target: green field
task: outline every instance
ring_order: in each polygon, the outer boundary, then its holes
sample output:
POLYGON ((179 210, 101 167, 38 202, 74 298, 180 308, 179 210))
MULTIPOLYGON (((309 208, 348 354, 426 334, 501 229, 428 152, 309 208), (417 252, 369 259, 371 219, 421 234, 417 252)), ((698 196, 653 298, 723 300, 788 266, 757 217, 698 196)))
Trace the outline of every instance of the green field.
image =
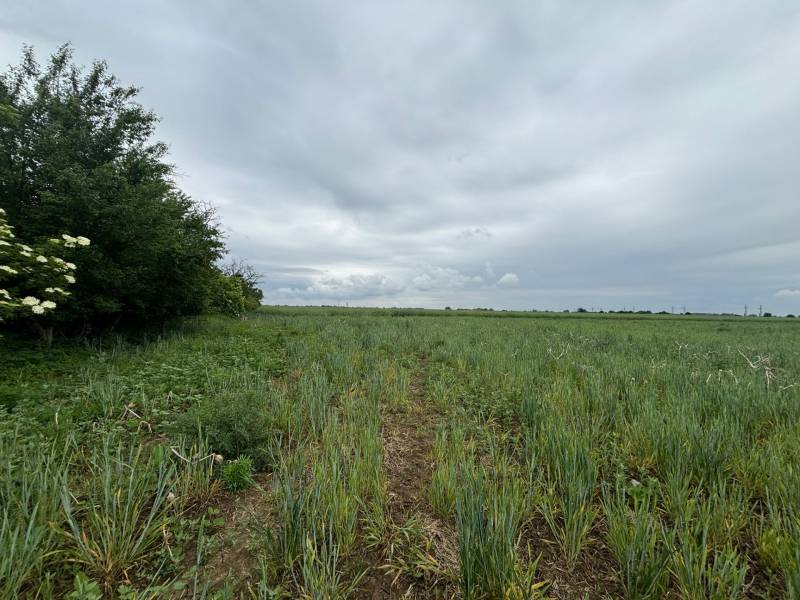
POLYGON ((487 598, 796 598, 800 596, 800 320, 635 315, 552 314, 269 307, 240 320, 212 316, 182 323, 160 337, 56 344, 48 349, 6 338, 0 354, 0 508, 0 598, 487 598))

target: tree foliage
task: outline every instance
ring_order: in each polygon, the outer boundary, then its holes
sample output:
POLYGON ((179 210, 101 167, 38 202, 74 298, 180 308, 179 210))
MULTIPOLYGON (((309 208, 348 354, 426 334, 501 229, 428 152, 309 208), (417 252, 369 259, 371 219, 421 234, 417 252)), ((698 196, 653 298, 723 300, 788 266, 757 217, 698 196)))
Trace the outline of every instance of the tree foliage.
POLYGON ((215 264, 225 250, 212 210, 198 204, 176 186, 171 165, 166 161, 167 147, 153 139, 158 117, 136 102, 137 88, 123 86, 109 71, 105 62, 98 61, 85 70, 74 64, 71 47, 63 45, 42 67, 30 48, 25 49, 21 63, 0 76, 0 206, 5 208, 20 237, 34 242, 60 236, 63 231, 76 231, 91 239, 93 244, 74 259, 82 275, 73 289, 74 299, 59 317, 73 324, 107 324, 120 318, 161 321, 172 316, 197 313, 205 306, 205 294, 217 271, 215 264))

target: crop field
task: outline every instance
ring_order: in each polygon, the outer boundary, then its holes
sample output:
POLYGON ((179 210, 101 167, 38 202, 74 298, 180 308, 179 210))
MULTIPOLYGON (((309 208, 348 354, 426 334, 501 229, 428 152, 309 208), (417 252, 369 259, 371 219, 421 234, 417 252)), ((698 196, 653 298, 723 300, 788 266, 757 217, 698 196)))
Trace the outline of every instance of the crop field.
POLYGON ((621 315, 536 314, 265 307, 241 320, 212 316, 184 322, 161 336, 134 341, 108 338, 88 344, 56 343, 49 349, 5 338, 0 355, 0 598, 312 598, 451 598, 516 600, 526 598, 800 598, 800 320, 621 315))

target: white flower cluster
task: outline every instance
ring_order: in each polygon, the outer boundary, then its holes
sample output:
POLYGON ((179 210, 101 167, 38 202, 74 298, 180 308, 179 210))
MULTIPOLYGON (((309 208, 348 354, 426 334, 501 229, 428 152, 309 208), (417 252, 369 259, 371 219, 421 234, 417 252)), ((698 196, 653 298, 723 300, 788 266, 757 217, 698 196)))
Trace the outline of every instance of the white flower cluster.
POLYGON ((31 296, 27 296, 20 301, 22 305, 30 308, 33 313, 39 315, 43 314, 48 310, 56 309, 56 303, 52 301, 46 300, 42 301, 35 297, 31 296))
POLYGON ((91 243, 89 239, 85 237, 81 236, 74 237, 67 234, 63 234, 62 238, 64 241, 64 246, 70 248, 78 246, 87 246, 91 243))
MULTIPOLYGON (((73 273, 76 269, 76 265, 57 256, 47 255, 42 251, 26 244, 14 241, 15 237, 12 226, 7 223, 5 210, 0 209, 0 261, 8 264, 0 264, 0 281, 11 279, 12 284, 0 289, 0 321, 3 316, 28 311, 35 315, 42 315, 57 308, 57 302, 46 297, 67 297, 71 293, 55 285, 56 281, 62 279, 68 284, 74 284, 76 280, 73 273), (41 294, 45 294, 45 299, 39 299, 41 294)), ((50 244, 67 248, 85 247, 91 244, 90 240, 83 236, 74 237, 64 233, 60 238, 50 238, 50 244)))

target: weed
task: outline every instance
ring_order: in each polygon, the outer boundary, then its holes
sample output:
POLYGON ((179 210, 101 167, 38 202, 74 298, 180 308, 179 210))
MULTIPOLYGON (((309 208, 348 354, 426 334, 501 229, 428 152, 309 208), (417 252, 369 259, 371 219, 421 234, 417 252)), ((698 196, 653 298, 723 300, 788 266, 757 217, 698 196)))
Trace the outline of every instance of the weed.
POLYGON ((252 486, 254 482, 252 475, 253 471, 253 466, 252 461, 249 457, 241 456, 235 460, 224 464, 221 469, 221 477, 227 490, 235 492, 241 491, 252 486))

